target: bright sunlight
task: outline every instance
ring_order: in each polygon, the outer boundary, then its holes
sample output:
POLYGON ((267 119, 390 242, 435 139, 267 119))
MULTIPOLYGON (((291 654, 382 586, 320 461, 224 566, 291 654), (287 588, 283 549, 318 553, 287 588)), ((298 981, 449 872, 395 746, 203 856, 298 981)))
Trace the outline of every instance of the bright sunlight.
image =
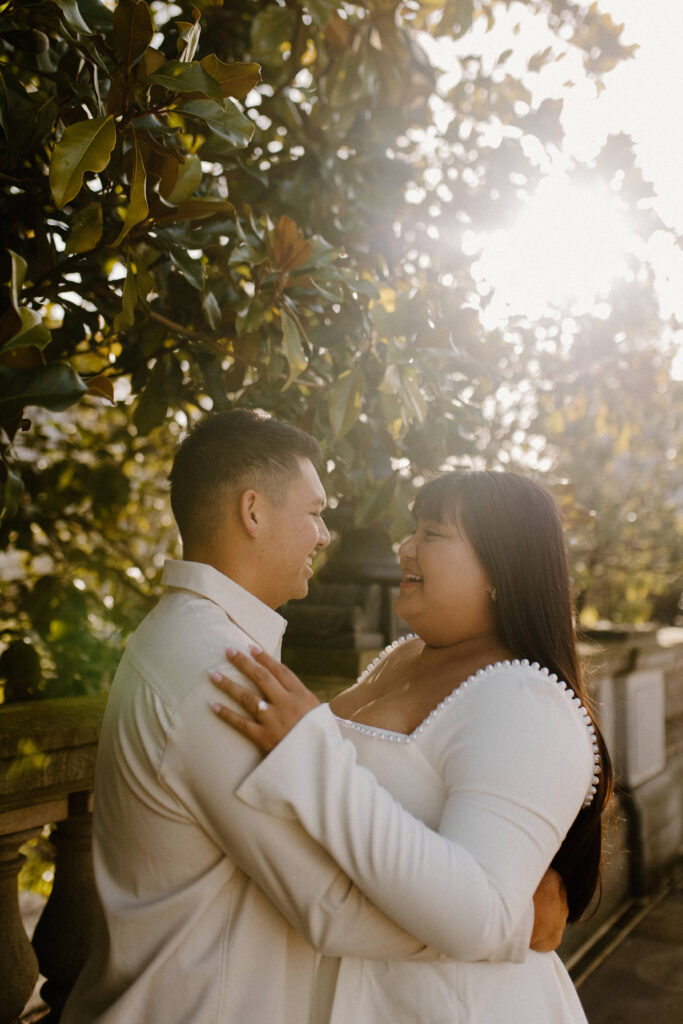
POLYGON ((572 311, 577 313, 598 306, 613 280, 627 273, 626 256, 638 244, 616 195, 569 184, 563 175, 555 174, 544 179, 516 222, 506 230, 470 237, 471 249, 482 253, 472 269, 484 295, 490 286, 492 295, 486 310, 487 317, 500 322, 511 316, 522 315, 534 321, 561 304, 571 303, 572 311))

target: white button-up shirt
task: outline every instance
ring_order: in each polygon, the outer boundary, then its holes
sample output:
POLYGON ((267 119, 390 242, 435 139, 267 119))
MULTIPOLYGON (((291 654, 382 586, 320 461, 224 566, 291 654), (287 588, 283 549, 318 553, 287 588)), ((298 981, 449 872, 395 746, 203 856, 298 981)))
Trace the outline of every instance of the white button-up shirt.
POLYGON ((317 950, 329 955, 387 959, 436 957, 370 905, 330 858, 294 821, 271 817, 238 800, 234 792, 261 759, 253 744, 215 718, 207 705, 217 697, 208 675, 212 669, 226 670, 225 646, 246 650, 253 642, 278 657, 286 621, 248 592, 207 564, 168 561, 162 578, 167 592, 130 638, 113 683, 102 728, 96 768, 93 854, 105 925, 63 1014, 62 1024, 315 1024, 311 1003, 317 950))

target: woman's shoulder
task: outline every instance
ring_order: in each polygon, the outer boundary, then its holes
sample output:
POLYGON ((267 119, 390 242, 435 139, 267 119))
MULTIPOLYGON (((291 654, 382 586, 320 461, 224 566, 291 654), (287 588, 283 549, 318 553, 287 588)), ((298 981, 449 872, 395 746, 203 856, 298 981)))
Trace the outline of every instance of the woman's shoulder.
MULTIPOLYGON (((497 743, 504 742, 506 737, 519 749, 533 750, 540 740, 544 746, 555 744, 567 754, 572 752, 578 756, 591 754, 591 761, 597 765, 598 753, 596 731, 588 711, 569 685, 546 667, 525 659, 496 662, 480 669, 466 680, 432 712, 431 721, 441 718, 444 734, 453 729, 464 732, 475 746, 484 736, 498 735, 497 743), (444 714, 450 705, 455 705, 452 715, 444 714)), ((586 796, 587 804, 593 797, 590 789, 586 796)))
POLYGON ((586 724, 590 724, 590 717, 581 700, 567 683, 547 668, 536 662, 515 659, 495 662, 480 669, 458 685, 454 695, 461 696, 478 703, 494 703, 497 708, 520 705, 525 713, 533 711, 542 715, 549 705, 557 706, 563 715, 578 717, 586 724))
POLYGON ((391 664, 392 668, 414 655, 423 646, 423 642, 413 633, 404 635, 388 644, 380 653, 375 656, 359 675, 357 683, 363 683, 369 680, 380 666, 387 667, 391 664))
POLYGON ((356 682, 348 688, 336 696, 330 703, 331 708, 338 716, 345 717, 357 709, 359 701, 363 699, 365 694, 374 693, 377 689, 378 677, 388 671, 393 675, 398 666, 408 658, 412 657, 416 652, 415 647, 422 647, 422 642, 413 634, 408 634, 391 642, 369 662, 360 674, 356 682))

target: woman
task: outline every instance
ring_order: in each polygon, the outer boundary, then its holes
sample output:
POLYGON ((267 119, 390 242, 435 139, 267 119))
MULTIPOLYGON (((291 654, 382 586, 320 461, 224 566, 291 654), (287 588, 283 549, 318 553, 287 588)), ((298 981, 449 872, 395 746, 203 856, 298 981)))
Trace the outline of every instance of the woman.
MULTIPOLYGON (((558 869, 566 884, 571 921, 585 910, 599 883, 602 811, 611 791, 611 769, 603 740, 588 711, 577 657, 568 574, 561 527, 553 499, 543 490, 515 473, 455 473, 435 479, 419 492, 414 506, 415 532, 399 549, 403 577, 396 609, 417 635, 393 644, 330 708, 322 707, 290 671, 258 652, 255 662, 231 650, 227 656, 262 690, 263 698, 221 675, 213 681, 251 714, 251 718, 214 704, 215 712, 270 753, 236 792, 246 802, 275 814, 295 816, 363 890, 365 864, 386 864, 385 881, 365 892, 390 917, 438 949, 440 936, 462 929, 463 960, 510 938, 549 862, 558 869)), ((568 976, 556 955, 529 952, 524 963, 456 962, 383 964, 345 959, 329 979, 318 1020, 436 1024, 459 1021, 480 1024, 575 1024, 586 1021, 568 976)))

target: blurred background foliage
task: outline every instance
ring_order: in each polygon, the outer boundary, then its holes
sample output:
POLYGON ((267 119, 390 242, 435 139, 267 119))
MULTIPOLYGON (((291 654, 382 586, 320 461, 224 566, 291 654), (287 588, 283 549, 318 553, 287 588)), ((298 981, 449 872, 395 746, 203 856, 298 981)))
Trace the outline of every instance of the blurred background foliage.
MULTIPOLYGON (((561 99, 534 103, 523 77, 508 70, 509 50, 486 62, 476 54, 451 58, 458 73, 445 87, 431 49, 440 39, 466 40, 472 25, 513 0, 371 0, 350 4, 329 0, 198 0, 173 4, 140 0, 5 0, 0 3, 0 272, 7 289, 0 300, 0 581, 0 681, 7 700, 96 691, 109 681, 126 635, 151 603, 165 554, 179 554, 165 487, 173 449, 185 426, 208 409, 258 406, 318 436, 328 457, 328 493, 353 507, 358 525, 389 524, 394 541, 404 533, 414 484, 446 461, 536 472, 557 493, 566 511, 577 591, 584 621, 674 621, 681 588, 680 482, 673 470, 680 441, 681 391, 670 379, 673 325, 660 315, 651 268, 632 255, 628 282, 615 285, 602 311, 572 319, 560 309, 538 322, 515 316, 503 327, 486 326, 487 291, 476 280, 467 234, 504 227, 562 142, 561 99)), ((553 46, 527 56, 531 73, 575 50, 582 55, 583 74, 598 81, 630 53, 610 17, 571 0, 527 0, 552 32, 553 46)), ((591 167, 571 167, 569 176, 618 191, 644 239, 664 226, 643 200, 649 193, 626 138, 612 137, 591 167)))

